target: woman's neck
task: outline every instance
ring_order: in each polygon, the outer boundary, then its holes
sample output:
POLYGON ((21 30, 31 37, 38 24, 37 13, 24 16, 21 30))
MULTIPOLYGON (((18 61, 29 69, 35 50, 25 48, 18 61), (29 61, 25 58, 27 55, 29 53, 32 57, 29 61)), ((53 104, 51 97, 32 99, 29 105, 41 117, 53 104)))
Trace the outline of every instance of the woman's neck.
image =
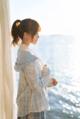
POLYGON ((29 47, 30 43, 26 42, 28 43, 22 42, 22 46, 23 44, 24 46, 29 47))
POLYGON ((29 44, 21 43, 21 45, 24 49, 29 48, 29 44))

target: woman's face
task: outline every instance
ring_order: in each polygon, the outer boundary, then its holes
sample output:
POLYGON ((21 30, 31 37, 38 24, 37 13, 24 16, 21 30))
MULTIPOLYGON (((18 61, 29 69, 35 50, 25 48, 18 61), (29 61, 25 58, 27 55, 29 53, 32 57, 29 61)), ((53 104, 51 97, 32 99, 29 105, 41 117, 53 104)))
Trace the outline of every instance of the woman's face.
POLYGON ((38 40, 39 36, 39 34, 37 32, 32 38, 31 34, 25 33, 24 34, 23 39, 23 43, 28 44, 33 43, 31 44, 36 44, 38 40))
POLYGON ((32 39, 31 43, 34 44, 36 44, 38 40, 39 36, 39 34, 37 32, 32 39))

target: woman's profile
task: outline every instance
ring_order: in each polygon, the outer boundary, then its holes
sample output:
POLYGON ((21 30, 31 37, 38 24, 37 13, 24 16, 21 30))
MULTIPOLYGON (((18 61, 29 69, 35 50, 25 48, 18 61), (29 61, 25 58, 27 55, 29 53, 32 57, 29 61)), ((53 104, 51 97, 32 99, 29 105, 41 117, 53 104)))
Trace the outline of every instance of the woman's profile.
POLYGON ((16 62, 14 67, 17 72, 19 72, 19 82, 18 86, 17 101, 18 110, 17 115, 17 119, 44 119, 44 112, 48 110, 49 106, 46 93, 46 87, 51 86, 53 86, 57 84, 57 82, 56 80, 51 78, 50 74, 49 69, 45 64, 43 65, 39 58, 35 55, 33 54, 29 47, 31 43, 32 44, 36 44, 38 40, 39 36, 38 33, 40 30, 41 29, 39 23, 35 20, 28 18, 26 19, 20 20, 16 20, 13 24, 12 26, 11 33, 13 39, 12 43, 14 44, 12 45, 18 45, 18 44, 21 39, 21 43, 18 50, 16 62))

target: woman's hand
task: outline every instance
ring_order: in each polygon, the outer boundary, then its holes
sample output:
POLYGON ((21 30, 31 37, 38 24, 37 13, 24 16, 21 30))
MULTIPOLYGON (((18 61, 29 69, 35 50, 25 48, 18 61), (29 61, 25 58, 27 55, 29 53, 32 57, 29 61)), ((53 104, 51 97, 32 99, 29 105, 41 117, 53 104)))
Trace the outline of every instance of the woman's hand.
POLYGON ((52 85, 54 86, 58 85, 56 84, 58 83, 56 79, 52 78, 52 85))
POLYGON ((57 81, 55 78, 51 77, 50 72, 50 70, 46 64, 42 67, 42 73, 41 71, 42 75, 42 76, 44 80, 45 84, 47 84, 48 87, 56 86, 58 82, 57 81))

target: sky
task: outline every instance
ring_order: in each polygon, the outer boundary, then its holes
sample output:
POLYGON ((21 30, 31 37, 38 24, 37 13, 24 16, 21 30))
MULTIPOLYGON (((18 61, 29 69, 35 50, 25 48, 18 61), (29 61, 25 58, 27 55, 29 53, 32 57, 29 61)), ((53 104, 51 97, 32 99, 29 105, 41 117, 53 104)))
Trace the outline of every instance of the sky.
POLYGON ((11 23, 13 23, 13 21, 17 19, 32 18, 36 20, 40 23, 42 29, 41 33, 44 34, 62 34, 78 36, 79 38, 80 30, 80 0, 10 0, 10 9, 11 23))

